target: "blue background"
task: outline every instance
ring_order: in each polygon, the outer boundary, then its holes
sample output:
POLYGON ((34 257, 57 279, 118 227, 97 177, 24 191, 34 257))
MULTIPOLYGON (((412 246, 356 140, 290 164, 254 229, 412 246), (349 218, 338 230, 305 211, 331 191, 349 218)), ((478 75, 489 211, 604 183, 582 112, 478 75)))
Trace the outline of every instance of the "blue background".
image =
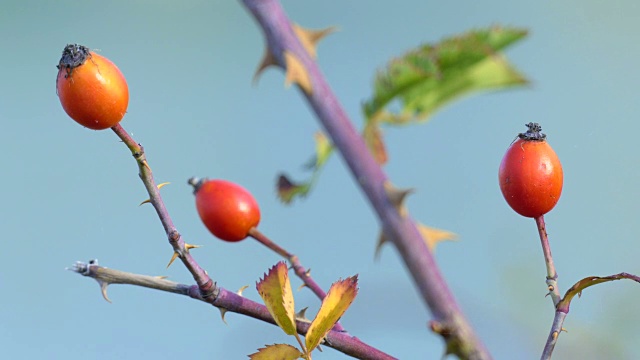
MULTIPOLYGON (((230 245, 213 239, 198 219, 187 179, 193 175, 225 178, 242 184, 254 193, 262 208, 261 230, 299 256, 322 286, 358 272, 361 292, 343 319, 343 325, 362 340, 402 359, 439 358, 443 350, 441 340, 426 329, 429 317, 393 247, 386 246, 378 263, 372 259, 379 223, 339 157, 332 158, 310 197, 287 208, 277 201, 272 184, 281 169, 300 179, 306 174, 299 168, 313 151, 312 134, 320 127, 296 89, 283 90, 283 73, 268 69, 255 87, 250 81, 263 51, 263 35, 248 12, 236 1, 60 1, 56 2, 4 0, 0 6, 0 122, 3 247, 0 265, 0 356, 13 359, 136 359, 141 358, 240 359, 266 344, 291 341, 277 328, 243 316, 228 313, 226 326, 215 309, 187 298, 128 286, 113 286, 108 290, 114 304, 104 302, 94 281, 63 270, 77 260, 99 259, 102 265, 136 273, 162 275, 186 284, 193 281, 180 263, 165 270, 171 251, 152 206, 137 207, 146 195, 129 152, 110 130, 97 132, 80 127, 63 112, 54 90, 57 60, 66 43, 80 43, 96 49, 116 63, 127 78, 132 100, 122 126, 144 145, 157 182, 173 182, 161 191, 175 224, 188 242, 206 246, 193 252, 199 262, 220 285, 231 290, 250 284, 246 297, 260 299, 252 284, 279 258, 249 241, 230 245)), ((337 24, 341 30, 321 43, 318 62, 357 127, 363 123, 359 104, 369 96, 374 73, 390 59, 418 45, 473 28, 499 24, 530 28, 532 35, 506 52, 515 65, 533 81, 530 86, 512 91, 469 97, 437 113, 429 124, 385 131, 391 161, 385 168, 395 185, 418 188, 407 204, 413 216, 424 223, 457 232, 461 241, 440 245, 436 258, 465 312, 497 359, 539 357, 553 317, 551 302, 545 296, 544 265, 534 222, 516 214, 505 204, 497 185, 497 167, 507 146, 527 121, 539 121, 564 165, 566 187, 558 205, 546 218, 562 292, 581 277, 627 272, 640 273, 638 166, 640 51, 638 43, 640 4, 636 1, 517 2, 490 0, 437 2, 285 1, 284 6, 292 20, 313 29, 337 24)), ((640 337, 639 285, 627 280, 591 288, 574 301, 556 350, 557 359, 634 359, 640 337)), ((297 309, 309 306, 312 315, 319 302, 306 290, 295 293, 297 309)), ((313 359, 339 359, 345 356, 327 348, 313 359)))

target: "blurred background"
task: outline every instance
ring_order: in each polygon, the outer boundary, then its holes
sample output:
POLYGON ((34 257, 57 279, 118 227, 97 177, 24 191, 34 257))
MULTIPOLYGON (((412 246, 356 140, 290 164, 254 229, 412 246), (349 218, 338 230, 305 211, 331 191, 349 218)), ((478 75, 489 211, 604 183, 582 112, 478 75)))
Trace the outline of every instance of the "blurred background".
MULTIPOLYGON (((137 206, 146 196, 130 153, 111 131, 91 131, 76 124, 63 112, 55 93, 56 64, 66 43, 84 43, 114 61, 129 80, 130 106, 122 124, 145 148, 157 181, 172 183, 161 190, 173 220, 187 242, 205 245, 192 253, 219 285, 232 290, 251 284, 245 295, 259 301, 254 284, 279 258, 250 240, 230 245, 214 239, 199 221, 187 179, 193 175, 223 178, 240 183, 254 193, 262 208, 261 230, 297 256, 325 289, 339 278, 359 273, 360 293, 341 321, 353 335, 401 359, 439 359, 444 351, 441 340, 426 328, 430 317, 392 246, 386 246, 377 262, 372 259, 379 223, 339 157, 332 157, 310 197, 285 207, 275 197, 274 184, 277 172, 285 170, 295 179, 307 176, 301 167, 313 152, 313 134, 320 126, 296 89, 283 89, 283 72, 270 68, 253 87, 251 78, 263 52, 263 35, 251 16, 238 1, 184 1, 55 2, 4 0, 0 6, 0 67, 3 79, 0 91, 3 256, 0 265, 0 357, 15 359, 137 359, 141 358, 240 359, 266 344, 291 341, 279 328, 239 315, 227 313, 225 326, 217 309, 187 298, 129 286, 110 286, 111 305, 102 299, 95 281, 64 270, 78 260, 99 259, 101 265, 129 272, 166 276, 175 281, 192 284, 192 278, 179 262, 165 269, 172 252, 152 206, 137 206)), ((415 220, 458 233, 460 241, 439 245, 436 258, 467 316, 496 358, 538 359, 553 319, 551 300, 545 297, 545 267, 534 222, 513 212, 502 198, 497 181, 498 164, 507 147, 528 121, 539 121, 564 165, 565 183, 561 202, 546 218, 562 292, 582 277, 623 272, 640 273, 639 167, 637 137, 640 132, 638 90, 640 3, 633 1, 512 2, 504 0, 363 2, 286 0, 282 4, 293 21, 314 29, 336 24, 341 30, 320 43, 318 63, 357 127, 362 127, 361 102, 370 95, 374 71, 413 47, 474 28, 498 24, 529 28, 530 36, 507 51, 508 58, 533 82, 526 88, 465 98, 445 108, 424 125, 385 130, 390 160, 385 170, 397 186, 418 188, 407 204, 415 220)), ((632 359, 637 357, 640 335, 639 285, 627 280, 590 287, 572 306, 555 354, 557 359, 632 359)), ((297 309, 308 306, 312 316, 320 303, 307 290, 295 292, 297 309)), ((327 347, 313 359, 343 359, 343 355, 327 347)))

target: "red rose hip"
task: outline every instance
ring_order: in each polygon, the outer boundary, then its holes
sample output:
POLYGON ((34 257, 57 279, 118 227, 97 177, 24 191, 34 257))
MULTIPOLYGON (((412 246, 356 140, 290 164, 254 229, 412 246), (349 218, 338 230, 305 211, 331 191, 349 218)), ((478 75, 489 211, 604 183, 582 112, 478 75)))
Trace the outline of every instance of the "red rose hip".
POLYGON ((542 133, 540 125, 536 123, 529 123, 527 132, 519 134, 518 139, 511 144, 503 158, 499 170, 499 183, 503 196, 512 209, 522 216, 536 218, 547 213, 555 207, 561 195, 563 184, 563 170, 558 157, 546 140, 546 135, 542 133))
POLYGON ((194 188, 197 211, 203 223, 212 234, 224 241, 233 242, 241 241, 247 237, 250 230, 258 225, 260 221, 260 210, 255 198, 244 188, 232 182, 217 179, 213 180, 192 178, 188 181, 194 188))
POLYGON ((115 64, 105 57, 91 51, 85 46, 74 44, 66 45, 58 65, 58 72, 56 82, 56 90, 62 107, 69 116, 78 123, 90 129, 101 130, 113 127, 121 121, 127 110, 129 99, 128 85, 125 78, 115 64))

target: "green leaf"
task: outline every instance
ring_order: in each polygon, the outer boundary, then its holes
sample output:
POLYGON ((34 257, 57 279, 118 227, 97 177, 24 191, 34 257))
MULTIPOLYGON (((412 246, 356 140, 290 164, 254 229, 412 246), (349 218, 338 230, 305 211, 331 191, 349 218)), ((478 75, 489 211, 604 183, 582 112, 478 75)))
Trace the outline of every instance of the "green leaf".
POLYGON ((287 335, 294 335, 296 332, 294 301, 286 264, 282 260, 270 269, 268 273, 264 275, 264 279, 261 280, 255 285, 268 310, 274 319, 278 326, 282 328, 287 335))
POLYGON ((593 276, 585 278, 581 280, 572 286, 566 293, 563 299, 556 306, 557 310, 568 314, 569 310, 570 304, 575 295, 580 296, 583 290, 591 286, 606 282, 623 279, 630 279, 640 283, 640 277, 631 274, 625 273, 619 273, 621 274, 610 275, 612 276, 601 277, 593 276))
POLYGON ((435 45, 428 44, 411 51, 399 58, 392 60, 384 70, 378 73, 374 83, 374 95, 362 105, 367 122, 379 123, 404 124, 414 120, 424 120, 445 104, 463 95, 484 90, 494 90, 528 83, 527 80, 498 52, 526 36, 526 30, 514 28, 492 27, 472 31, 459 36, 446 39, 435 45), (395 101, 400 101, 401 109, 395 113, 387 108, 395 101))

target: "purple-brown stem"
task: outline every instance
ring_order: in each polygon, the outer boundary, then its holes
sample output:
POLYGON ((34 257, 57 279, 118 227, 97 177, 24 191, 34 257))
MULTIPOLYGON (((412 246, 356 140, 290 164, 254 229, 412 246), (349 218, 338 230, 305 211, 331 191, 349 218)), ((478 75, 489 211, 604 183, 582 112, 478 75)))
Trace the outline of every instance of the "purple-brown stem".
MULTIPOLYGON (((278 245, 256 228, 254 227, 249 232, 249 236, 250 236, 289 261, 295 273, 303 282, 320 300, 324 300, 326 293, 315 281, 310 274, 302 265, 299 259, 296 255, 290 253, 278 245)), ((345 330, 338 321, 333 328, 335 330, 344 332, 345 330)))
POLYGON ((554 307, 560 302, 561 298, 557 282, 558 275, 556 271, 551 252, 551 250, 547 234, 544 219, 544 215, 535 218, 536 223, 540 238, 546 266, 547 273, 546 282, 548 286, 549 293, 553 301, 554 307))
MULTIPOLYGON (((204 298, 198 287, 177 283, 157 277, 136 274, 103 267, 95 264, 78 262, 70 269, 80 274, 93 278, 101 284, 129 284, 184 295, 213 305, 227 311, 245 315, 268 323, 276 325, 266 306, 253 301, 226 289, 218 287, 218 295, 215 299, 211 297, 204 298)), ((345 354, 359 359, 382 360, 391 360, 395 358, 363 342, 357 338, 346 333, 334 329, 327 334, 324 345, 335 349, 345 354)), ((310 324, 306 322, 297 321, 297 332, 302 335, 306 334, 310 324)))
POLYGON ((546 343, 540 360, 546 360, 551 359, 552 354, 558 338, 563 329, 563 323, 568 313, 562 311, 556 310, 552 326, 546 343))
POLYGON ((477 336, 462 312, 436 264, 415 223, 409 216, 403 216, 389 199, 384 185, 389 179, 371 154, 364 141, 353 125, 313 59, 309 55, 293 31, 291 23, 277 0, 241 0, 260 25, 265 35, 267 49, 280 67, 286 69, 285 52, 294 56, 301 64, 310 81, 311 91, 301 90, 321 124, 346 162, 354 178, 365 194, 380 219, 386 237, 395 244, 423 299, 431 311, 435 321, 443 328, 447 329, 447 335, 441 334, 447 343, 448 352, 466 359, 490 359, 491 355, 477 336))
POLYGON ((111 128, 130 150, 133 156, 137 161, 139 169, 139 175, 150 197, 150 202, 155 209, 167 235, 171 245, 185 266, 192 275, 204 297, 211 297, 215 299, 218 295, 218 289, 215 283, 199 265, 185 247, 185 243, 180 234, 173 224, 156 184, 150 167, 149 167, 143 147, 132 138, 119 123, 111 128))

